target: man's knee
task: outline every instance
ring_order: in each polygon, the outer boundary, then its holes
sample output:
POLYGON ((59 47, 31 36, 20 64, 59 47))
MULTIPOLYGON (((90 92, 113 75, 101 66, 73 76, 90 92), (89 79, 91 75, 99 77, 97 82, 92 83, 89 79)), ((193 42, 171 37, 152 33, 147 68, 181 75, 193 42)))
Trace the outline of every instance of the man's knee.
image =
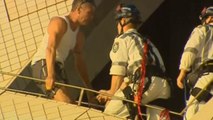
POLYGON ((71 103, 72 102, 70 98, 69 97, 69 96, 64 88, 59 88, 56 92, 53 98, 55 100, 64 102, 71 103))

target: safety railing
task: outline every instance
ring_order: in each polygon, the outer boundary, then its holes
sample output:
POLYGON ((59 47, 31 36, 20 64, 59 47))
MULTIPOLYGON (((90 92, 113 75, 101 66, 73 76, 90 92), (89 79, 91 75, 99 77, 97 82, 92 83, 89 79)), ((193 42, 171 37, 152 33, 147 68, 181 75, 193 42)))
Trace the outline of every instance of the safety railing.
MULTIPOLYGON (((98 91, 86 88, 72 85, 65 84, 56 82, 55 84, 57 85, 66 87, 71 88, 79 89, 80 91, 80 96, 77 102, 77 103, 79 106, 84 104, 85 105, 93 106, 98 107, 102 107, 103 109, 103 106, 94 104, 88 103, 82 101, 83 95, 85 91, 94 92, 92 93, 100 94, 100 92, 98 91)), ((196 99, 205 89, 206 91, 207 86, 212 82, 213 82, 213 79, 211 82, 204 87, 205 88, 201 90, 192 101, 191 100, 189 104, 188 102, 188 104, 181 112, 177 112, 169 110, 169 113, 180 116, 183 116, 184 113, 187 109, 196 99)), ((21 78, 29 80, 32 80, 40 82, 44 82, 44 80, 40 79, 27 76, 26 76, 15 74, 8 72, 0 71, 0 74, 12 76, 21 78)), ((41 97, 46 95, 35 93, 23 91, 12 89, 1 87, 0 89, 7 91, 7 90, 17 92, 21 92, 26 94, 30 94, 39 96, 41 97)), ((117 96, 113 96, 109 94, 104 94, 102 92, 102 94, 107 96, 112 98, 110 99, 118 99, 123 101, 132 103, 133 104, 137 104, 139 103, 134 102, 134 101, 123 98, 117 96)), ((145 104, 147 105, 143 105, 141 104, 139 105, 143 106, 153 109, 160 110, 162 110, 160 111, 165 110, 161 108, 156 106, 145 104)))

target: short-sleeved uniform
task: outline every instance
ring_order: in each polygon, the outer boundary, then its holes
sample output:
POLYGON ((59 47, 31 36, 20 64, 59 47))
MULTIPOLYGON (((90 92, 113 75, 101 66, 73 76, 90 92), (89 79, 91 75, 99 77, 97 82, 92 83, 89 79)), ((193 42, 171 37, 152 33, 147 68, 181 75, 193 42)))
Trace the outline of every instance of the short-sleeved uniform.
MULTIPOLYGON (((191 34, 190 37, 185 46, 184 49, 180 63, 179 69, 183 69, 187 71, 194 70, 198 68, 199 66, 207 61, 212 61, 213 59, 213 24, 211 25, 200 25, 195 28, 194 29, 191 34)), ((203 89, 208 83, 212 82, 213 77, 213 73, 211 72, 206 72, 200 76, 197 82, 194 87, 194 88, 198 88, 203 89)), ((186 119, 188 120, 202 107, 203 103, 203 102, 194 101, 193 105, 190 105, 186 113, 186 119)), ((191 94, 188 102, 189 102, 194 98, 191 94)), ((210 91, 212 91, 213 92, 211 87, 210 91)))
MULTIPOLYGON (((110 75, 118 75, 126 77, 128 77, 135 74, 136 70, 141 67, 141 63, 143 54, 143 49, 144 45, 143 40, 139 33, 134 29, 130 29, 118 37, 115 38, 114 41, 112 48, 110 52, 110 56, 112 63, 110 71, 110 75)), ((142 104, 146 104, 158 98, 168 98, 170 95, 170 88, 167 82, 167 81, 162 78, 156 76, 152 76, 151 79, 151 83, 148 90, 143 94, 142 104)), ((129 113, 126 106, 125 106, 121 100, 111 100, 107 106, 104 112, 110 114, 116 115, 124 118, 129 116, 129 113)), ((157 57, 154 57, 154 55, 148 56, 151 57, 153 61, 152 61, 155 66, 156 63, 156 58, 158 59, 160 68, 164 71, 165 71, 165 67, 163 63, 162 59, 158 51, 154 45, 149 41, 153 51, 157 57)), ((152 110, 148 113, 149 117, 156 118, 156 120, 160 117, 157 115, 157 111, 153 112, 152 110)), ((115 96, 117 96, 125 98, 123 92, 119 89, 115 94, 115 96)), ((132 87, 132 84, 129 85, 132 87)))

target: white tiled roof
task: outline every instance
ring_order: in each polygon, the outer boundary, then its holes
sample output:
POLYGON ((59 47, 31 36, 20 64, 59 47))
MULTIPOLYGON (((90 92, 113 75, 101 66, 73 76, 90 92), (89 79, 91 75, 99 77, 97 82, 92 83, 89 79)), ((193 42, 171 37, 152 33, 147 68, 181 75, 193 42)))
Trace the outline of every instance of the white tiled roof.
POLYGON ((121 118, 114 117, 109 115, 107 115, 98 110, 90 108, 65 103, 61 102, 56 102, 56 101, 43 98, 24 94, 7 91, 0 95, 0 120, 121 120, 121 118))
MULTIPOLYGON (((44 33, 48 24, 50 18, 54 16, 60 16, 64 15, 68 13, 71 7, 72 0, 2 0, 0 3, 0 47, 0 71, 9 72, 15 74, 19 74, 26 66, 30 61, 41 41, 44 33)), ((0 87, 8 87, 12 82, 16 78, 13 76, 0 74, 0 87)))

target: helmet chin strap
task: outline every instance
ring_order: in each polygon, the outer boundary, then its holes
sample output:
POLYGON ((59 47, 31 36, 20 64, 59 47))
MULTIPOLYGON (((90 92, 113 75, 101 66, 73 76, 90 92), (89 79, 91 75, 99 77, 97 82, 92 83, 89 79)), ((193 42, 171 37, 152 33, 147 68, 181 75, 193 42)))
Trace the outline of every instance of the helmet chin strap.
POLYGON ((212 23, 213 21, 213 17, 212 15, 209 21, 209 23, 212 23))
POLYGON ((126 23, 125 21, 123 25, 121 22, 121 20, 119 20, 119 23, 121 27, 121 30, 119 34, 117 35, 119 36, 123 34, 124 32, 123 27, 130 23, 131 23, 132 19, 128 20, 126 23))
POLYGON ((201 22, 204 26, 205 25, 213 22, 213 17, 212 17, 207 21, 206 22, 207 18, 202 19, 201 22))

